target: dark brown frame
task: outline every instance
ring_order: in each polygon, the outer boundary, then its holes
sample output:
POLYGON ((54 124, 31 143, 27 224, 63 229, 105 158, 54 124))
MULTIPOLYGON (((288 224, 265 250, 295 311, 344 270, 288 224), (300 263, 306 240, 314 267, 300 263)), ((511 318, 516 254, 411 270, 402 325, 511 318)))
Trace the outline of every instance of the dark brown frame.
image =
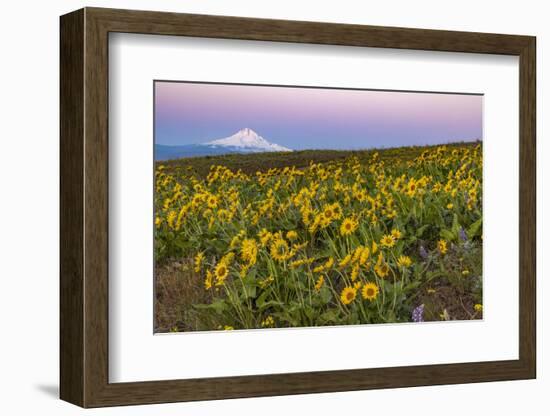
POLYGON ((61 38, 60 62, 61 70, 60 111, 61 146, 60 311, 60 395, 62 399, 83 407, 90 407, 327 392, 536 378, 536 274, 536 179, 535 175, 536 81, 536 38, 528 36, 459 32, 200 15, 90 8, 85 8, 63 16, 60 20, 61 38), (520 195, 519 340, 519 360, 330 371, 127 383, 109 383, 108 376, 108 64, 108 36, 109 32, 117 32, 357 46, 511 55, 519 56, 520 74, 520 139, 518 145, 520 160, 520 195))

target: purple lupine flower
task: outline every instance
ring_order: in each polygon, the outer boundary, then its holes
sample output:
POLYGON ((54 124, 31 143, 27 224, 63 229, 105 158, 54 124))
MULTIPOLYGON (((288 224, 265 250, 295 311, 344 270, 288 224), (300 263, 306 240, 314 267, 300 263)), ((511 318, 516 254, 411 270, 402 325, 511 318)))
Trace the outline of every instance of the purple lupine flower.
POLYGON ((460 227, 459 234, 460 239, 464 242, 466 242, 468 241, 468 237, 465 231, 462 227, 460 227))
POLYGON ((413 309, 412 314, 412 318, 413 322, 424 322, 423 316, 424 308, 424 304, 422 304, 413 309))
POLYGON ((428 254, 426 250, 422 244, 419 249, 420 256, 425 260, 428 258, 428 254))

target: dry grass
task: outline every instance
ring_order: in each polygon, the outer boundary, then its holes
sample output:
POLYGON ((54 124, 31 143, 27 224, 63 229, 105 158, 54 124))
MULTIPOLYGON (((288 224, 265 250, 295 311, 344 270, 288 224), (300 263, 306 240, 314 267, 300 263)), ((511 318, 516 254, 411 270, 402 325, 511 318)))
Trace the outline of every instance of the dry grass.
POLYGON ((192 259, 180 259, 169 262, 163 266, 157 264, 155 280, 155 332, 188 331, 193 328, 196 328, 199 324, 194 316, 192 305, 208 302, 210 297, 209 292, 201 290, 203 283, 200 274, 194 272, 192 265, 192 259))
POLYGON ((458 288, 444 281, 439 281, 431 286, 433 292, 429 293, 425 290, 421 297, 422 302, 425 306, 424 312, 426 321, 440 321, 444 312, 447 314, 447 319, 452 320, 463 320, 482 319, 482 312, 474 312, 474 306, 476 302, 472 293, 462 291, 458 288))

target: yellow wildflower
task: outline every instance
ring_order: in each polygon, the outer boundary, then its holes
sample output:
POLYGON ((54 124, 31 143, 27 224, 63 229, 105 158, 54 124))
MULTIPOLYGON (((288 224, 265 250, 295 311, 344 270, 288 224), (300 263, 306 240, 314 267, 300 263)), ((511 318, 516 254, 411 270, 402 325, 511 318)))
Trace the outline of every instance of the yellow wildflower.
POLYGON ((358 223, 355 219, 351 218, 348 218, 344 219, 340 227, 340 234, 343 236, 352 234, 358 227, 358 223))
POLYGON ((360 259, 364 249, 366 248, 363 246, 359 246, 354 250, 353 254, 352 259, 351 261, 354 263, 358 262, 360 259))
POLYGON ((390 272, 390 268, 388 264, 384 261, 379 261, 375 266, 375 271, 377 275, 381 278, 385 278, 389 273, 390 272))
POLYGON ((265 228, 263 228, 258 234, 258 236, 263 247, 264 246, 265 248, 270 241, 272 237, 273 236, 271 232, 270 232, 265 228))
POLYGON ((276 238, 271 244, 270 251, 272 258, 280 262, 287 260, 290 256, 290 250, 288 244, 285 240, 281 238, 276 238))
POLYGON ((226 278, 227 278, 229 271, 228 266, 223 262, 219 262, 217 266, 215 268, 214 273, 216 280, 216 286, 220 286, 224 284, 226 278))
POLYGON ((395 244, 395 240, 393 236, 391 235, 384 235, 381 240, 380 243, 382 246, 390 248, 394 246, 395 244))
POLYGON ((447 246, 447 242, 444 240, 442 239, 438 241, 438 248, 441 254, 445 255, 446 254, 448 249, 447 246))
POLYGON ((272 316, 270 315, 269 315, 261 322, 261 326, 264 327, 273 327, 275 323, 275 322, 272 316))
POLYGON ((230 265, 230 264, 233 260, 235 256, 236 255, 232 252, 227 252, 229 253, 225 254, 219 262, 219 263, 223 263, 228 266, 230 265))
POLYGON ((293 244, 292 248, 294 251, 298 251, 303 249, 308 246, 308 242, 303 242, 305 243, 297 244, 293 244))
POLYGON ((364 299, 372 301, 372 300, 376 299, 377 296, 379 292, 379 288, 376 284, 372 282, 367 282, 363 287, 361 293, 364 299))
POLYGON ((397 263, 398 266, 407 268, 408 267, 412 264, 412 261, 410 257, 401 255, 403 256, 401 256, 398 258, 397 263))
POLYGON ((359 263, 361 266, 365 266, 370 255, 370 252, 368 247, 364 247, 359 258, 359 263))
POLYGON ((174 228, 174 224, 177 217, 177 213, 173 210, 172 210, 168 213, 167 220, 168 224, 170 228, 174 228))
POLYGON ((216 208, 218 204, 218 198, 214 195, 210 195, 207 199, 207 204, 209 208, 216 208))
POLYGON ((352 254, 347 254, 339 263, 339 267, 344 268, 342 267, 346 267, 350 262, 352 258, 352 254))
POLYGON ((248 262, 249 265, 255 265, 257 258, 258 248, 255 239, 246 239, 242 241, 241 250, 241 256, 242 260, 248 262))
POLYGON ((324 276, 322 275, 320 275, 314 287, 316 291, 319 291, 322 287, 324 283, 324 276))
POLYGON ((391 236, 396 240, 400 239, 402 236, 402 234, 400 230, 396 229, 392 229, 391 232, 391 236))
POLYGON ((292 230, 287 232, 286 237, 289 241, 293 241, 297 239, 298 237, 298 233, 296 231, 292 230))
POLYGON ((206 274, 206 277, 204 283, 206 291, 213 287, 213 275, 209 269, 206 274))
POLYGON ((268 286, 270 283, 274 281, 274 277, 271 275, 270 274, 267 278, 259 281, 260 287, 264 288, 268 286))
POLYGON ((195 256, 194 261, 194 271, 197 273, 199 273, 201 269, 202 262, 204 258, 204 253, 202 252, 200 252, 195 256))
POLYGON ((356 296, 357 289, 356 288, 347 286, 342 291, 340 297, 341 301, 344 305, 348 305, 349 304, 355 300, 356 296))
POLYGON ((334 260, 331 256, 325 263, 314 268, 313 272, 316 273, 320 273, 330 269, 333 265, 334 264, 334 260))

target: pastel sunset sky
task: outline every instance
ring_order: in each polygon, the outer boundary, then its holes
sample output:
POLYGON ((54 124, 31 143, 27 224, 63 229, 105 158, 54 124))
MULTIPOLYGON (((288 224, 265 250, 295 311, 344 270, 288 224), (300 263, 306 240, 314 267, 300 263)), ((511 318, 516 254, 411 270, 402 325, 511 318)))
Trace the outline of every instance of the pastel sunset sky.
POLYGON ((155 144, 180 145, 202 143, 229 136, 246 127, 250 128, 269 141, 295 150, 306 149, 354 149, 434 144, 482 139, 482 95, 474 95, 337 89, 172 82, 155 81, 155 144))

